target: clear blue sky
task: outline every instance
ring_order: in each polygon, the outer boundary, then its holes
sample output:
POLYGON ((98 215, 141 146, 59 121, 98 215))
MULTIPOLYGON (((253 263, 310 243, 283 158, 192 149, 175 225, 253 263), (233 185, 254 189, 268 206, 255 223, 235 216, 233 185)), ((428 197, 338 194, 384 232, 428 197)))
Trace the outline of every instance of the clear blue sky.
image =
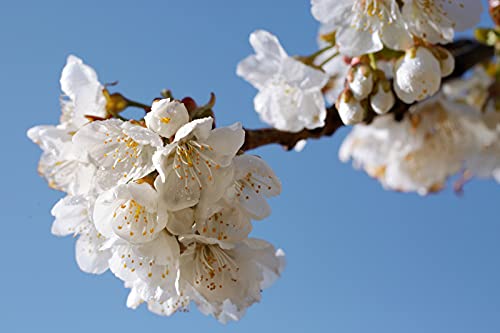
POLYGON ((224 1, 220 0, 148 1, 2 1, 0 5, 0 70, 2 173, 0 235, 1 271, 0 332, 134 332, 215 331, 248 332, 432 333, 500 333, 500 186, 491 181, 476 181, 467 186, 465 196, 460 199, 450 191, 426 198, 387 192, 367 176, 338 161, 337 150, 346 130, 340 131, 334 138, 310 143, 302 154, 282 152, 278 146, 255 151, 270 163, 283 182, 283 194, 272 201, 273 216, 255 225, 254 234, 286 249, 288 265, 281 280, 264 294, 263 301, 252 308, 241 322, 223 326, 193 310, 170 318, 157 317, 143 309, 132 311, 124 306, 127 292, 119 281, 109 273, 102 276, 87 275, 79 271, 74 260, 74 239, 58 239, 50 234, 51 218, 49 210, 62 194, 49 189, 35 171, 40 152, 25 136, 26 129, 36 124, 55 123, 59 116, 59 76, 67 54, 74 53, 96 68, 103 82, 120 81, 118 90, 135 99, 147 102, 158 95, 161 88, 171 88, 177 96, 191 96, 204 101, 213 90, 218 98, 216 109, 219 125, 240 121, 248 127, 261 126, 251 105, 255 90, 235 75, 236 63, 251 52, 247 37, 254 29, 263 28, 276 33, 290 53, 314 51, 317 25, 310 15, 308 0, 282 0, 224 1))

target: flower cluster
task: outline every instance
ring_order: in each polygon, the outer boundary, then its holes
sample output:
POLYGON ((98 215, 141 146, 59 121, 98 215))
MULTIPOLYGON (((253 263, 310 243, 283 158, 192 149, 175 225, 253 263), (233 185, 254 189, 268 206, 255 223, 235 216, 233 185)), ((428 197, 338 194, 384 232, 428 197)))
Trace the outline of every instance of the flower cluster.
POLYGON ((454 58, 446 49, 438 45, 452 42, 455 31, 460 31, 471 27, 478 22, 482 7, 477 1, 424 1, 406 0, 402 1, 390 0, 351 0, 347 1, 331 0, 312 0, 312 14, 323 24, 320 33, 337 46, 340 54, 346 56, 351 69, 345 89, 338 97, 337 108, 344 123, 348 125, 359 123, 366 119, 369 110, 377 114, 385 113, 393 107, 395 94, 402 102, 409 104, 425 99, 436 94, 441 86, 441 79, 451 74, 454 68, 454 58), (379 75, 380 67, 385 67, 386 75, 379 75), (378 86, 372 84, 375 77, 380 78, 378 86), (389 81, 385 77, 392 79, 392 92, 389 81))
POLYGON ((442 78, 452 74, 454 67, 454 57, 440 45, 452 42, 455 31, 461 31, 471 27, 478 22, 482 8, 481 3, 474 0, 465 1, 447 0, 311 0, 313 16, 322 23, 320 30, 321 50, 308 57, 291 57, 284 51, 276 37, 266 31, 256 31, 249 38, 256 53, 243 60, 238 66, 237 73, 260 90, 254 100, 255 109, 262 120, 277 129, 290 132, 323 127, 326 119, 325 101, 335 102, 341 119, 347 125, 364 122, 370 112, 381 114, 388 112, 394 105, 396 96, 405 103, 409 104, 423 100, 436 94, 440 90, 442 78))
POLYGON ((244 140, 244 131, 239 123, 227 127, 215 128, 212 117, 195 118, 182 102, 168 98, 154 101, 149 112, 142 120, 124 120, 113 111, 113 98, 99 82, 95 71, 76 57, 70 56, 60 78, 63 94, 61 123, 56 126, 36 126, 28 131, 28 136, 43 149, 38 171, 53 187, 68 194, 53 207, 54 222, 51 230, 57 236, 76 235, 76 260, 82 271, 99 275, 109 269, 131 289, 127 304, 132 309, 145 302, 152 312, 167 316, 186 308, 193 301, 203 313, 212 315, 222 322, 240 319, 250 305, 260 300, 262 290, 270 286, 281 274, 284 264, 284 253, 265 241, 248 237, 252 227, 251 220, 262 220, 271 213, 266 199, 280 193, 281 185, 275 174, 261 158, 239 152, 244 140))
POLYGON ((493 81, 483 68, 478 67, 469 79, 452 81, 444 86, 443 93, 431 99, 416 104, 410 108, 409 113, 402 121, 396 121, 392 115, 378 116, 371 125, 356 125, 341 146, 339 154, 341 160, 346 161, 353 159, 355 167, 362 168, 370 175, 378 179, 386 188, 406 192, 417 192, 423 195, 441 190, 450 176, 462 172, 462 177, 469 178, 473 176, 489 178, 493 177, 500 181, 500 114, 497 110, 494 99, 488 97, 488 91, 493 81))

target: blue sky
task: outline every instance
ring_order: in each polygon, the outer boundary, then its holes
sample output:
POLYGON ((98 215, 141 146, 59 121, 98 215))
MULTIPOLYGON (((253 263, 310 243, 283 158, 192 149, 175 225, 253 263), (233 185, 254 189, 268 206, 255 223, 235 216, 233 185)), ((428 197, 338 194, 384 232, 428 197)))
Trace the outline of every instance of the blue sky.
POLYGON ((40 151, 25 136, 26 129, 34 125, 55 123, 59 116, 59 75, 67 55, 74 53, 96 68, 103 82, 121 81, 116 90, 134 99, 149 102, 164 88, 171 88, 177 97, 191 96, 203 102, 213 90, 218 98, 216 109, 218 123, 223 126, 239 120, 247 127, 262 126, 252 108, 254 89, 235 75, 236 63, 251 52, 247 37, 255 28, 267 29, 278 35, 288 52, 306 54, 315 50, 317 24, 310 15, 308 0, 205 1, 201 0, 165 1, 3 1, 0 5, 0 90, 3 124, 0 131, 2 148, 0 207, 3 213, 0 231, 1 275, 0 330, 4 332, 50 331, 55 332, 118 332, 186 330, 249 332, 261 331, 369 333, 500 332, 500 221, 498 214, 500 187, 492 181, 475 181, 468 185, 464 197, 458 197, 450 190, 426 198, 387 192, 367 176, 338 161, 337 150, 347 130, 340 130, 334 138, 311 142, 302 153, 284 152, 278 147, 268 147, 254 151, 269 162, 283 182, 283 195, 272 200, 273 214, 266 220, 255 224, 253 235, 264 238, 285 249, 289 263, 281 280, 264 294, 263 301, 252 308, 241 322, 223 326, 193 310, 170 318, 157 317, 143 309, 132 311, 125 307, 126 291, 120 282, 109 273, 102 276, 86 275, 79 271, 74 260, 74 239, 58 239, 50 234, 50 209, 62 194, 49 189, 35 171, 40 151))

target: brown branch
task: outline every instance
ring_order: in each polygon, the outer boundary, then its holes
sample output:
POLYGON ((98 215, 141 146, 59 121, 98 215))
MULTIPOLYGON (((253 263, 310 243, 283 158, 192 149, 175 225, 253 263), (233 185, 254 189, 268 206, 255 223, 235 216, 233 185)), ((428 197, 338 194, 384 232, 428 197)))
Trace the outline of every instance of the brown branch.
MULTIPOLYGON (((303 130, 296 133, 286 132, 271 128, 257 129, 245 129, 246 136, 242 150, 246 151, 270 144, 279 144, 287 151, 293 149, 300 140, 315 139, 332 136, 338 128, 344 126, 334 105, 327 109, 327 114, 324 127, 312 130, 303 130)), ((460 40, 446 46, 449 51, 455 56, 455 68, 453 73, 445 79, 447 80, 459 77, 468 70, 474 66, 489 59, 494 56, 494 50, 492 48, 471 40, 460 40)), ((391 111, 397 120, 401 120, 410 106, 398 100, 391 111)), ((376 115, 372 113, 365 122, 371 122, 376 115)))

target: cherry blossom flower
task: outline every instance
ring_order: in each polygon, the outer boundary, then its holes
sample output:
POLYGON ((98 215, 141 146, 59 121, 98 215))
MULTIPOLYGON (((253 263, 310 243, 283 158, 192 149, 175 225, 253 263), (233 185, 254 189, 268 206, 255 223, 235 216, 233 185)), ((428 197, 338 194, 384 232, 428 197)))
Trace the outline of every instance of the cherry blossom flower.
POLYGON ((50 187, 73 195, 86 194, 92 191, 93 179, 96 170, 94 166, 88 162, 85 158, 81 159, 72 142, 72 137, 67 130, 55 126, 43 125, 29 129, 27 135, 33 142, 39 145, 43 152, 38 165, 38 171, 47 181, 50 187))
POLYGON ((123 184, 116 187, 103 193, 97 198, 94 210, 94 221, 99 232, 108 238, 119 237, 133 244, 147 243, 157 237, 160 232, 164 229, 167 223, 167 215, 162 214, 158 214, 158 194, 150 185, 146 183, 139 184, 133 183, 123 184))
POLYGON ((410 110, 410 115, 406 117, 400 122, 396 122, 391 115, 377 117, 371 125, 357 125, 345 140, 341 147, 339 154, 341 160, 346 161, 352 158, 356 167, 362 168, 373 177, 377 178, 387 188, 405 192, 417 192, 422 195, 441 190, 444 186, 448 177, 460 171, 464 166, 464 162, 475 156, 478 149, 491 143, 494 137, 487 134, 488 130, 481 118, 477 116, 473 110, 466 106, 450 102, 439 96, 428 101, 417 104, 410 110))
POLYGON ((251 34, 250 42, 256 53, 240 62, 237 68, 237 74, 252 84, 259 92, 254 100, 255 109, 263 121, 278 129, 291 132, 297 132, 305 128, 312 129, 324 126, 324 122, 326 115, 325 103, 321 91, 328 80, 328 76, 320 71, 304 64, 293 58, 288 56, 275 36, 266 31, 258 30, 251 34))
POLYGON ((483 9, 481 1, 471 0, 404 0, 402 11, 402 18, 412 34, 432 44, 442 44, 452 42, 455 31, 462 31, 474 27, 479 21, 483 9))
POLYGON ((233 185, 228 187, 224 197, 226 201, 239 207, 253 219, 260 220, 270 215, 271 209, 265 198, 279 195, 281 192, 281 183, 271 168, 260 157, 244 154, 234 158, 234 169, 235 169, 233 185))
POLYGON ((158 150, 153 158, 154 164, 160 175, 156 180, 155 185, 160 194, 160 208, 175 211, 194 206, 199 203, 203 204, 218 201, 232 180, 232 160, 243 143, 244 135, 241 124, 237 123, 227 127, 212 129, 213 119, 209 117, 191 121, 180 128, 175 135, 173 142, 158 150))
POLYGON ((358 56, 363 54, 372 53, 379 51, 385 46, 397 50, 404 50, 412 45, 412 39, 405 26, 396 0, 311 0, 313 16, 320 22, 333 28, 336 33, 336 42, 341 53, 348 56, 358 56))
POLYGON ((117 238, 111 245, 112 256, 109 262, 110 270, 120 279, 130 284, 141 280, 142 288, 135 290, 140 292, 140 297, 145 301, 162 301, 176 295, 175 282, 178 276, 178 261, 180 252, 178 243, 175 238, 162 231, 156 238, 149 242, 142 244, 133 244, 117 238))
POLYGON ((223 249, 217 244, 199 235, 194 242, 192 238, 186 240, 187 248, 180 257, 181 287, 185 284, 187 294, 192 287, 197 293, 191 293, 190 297, 199 306, 201 311, 211 314, 223 322, 240 319, 246 308, 261 299, 261 290, 268 287, 280 276, 284 266, 284 254, 282 250, 277 250, 270 244, 262 240, 254 239, 247 239, 239 243, 233 249, 223 249))
POLYGON ((161 139, 157 134, 150 130, 141 126, 128 121, 126 122, 116 119, 111 119, 102 121, 95 121, 81 128, 73 137, 73 141, 76 150, 86 157, 94 164, 97 169, 96 176, 96 182, 104 191, 117 185, 142 178, 154 170, 152 157, 158 147, 162 147, 163 143, 161 139))
POLYGON ((79 236, 76 242, 76 253, 75 257, 78 265, 83 272, 95 274, 103 274, 108 268, 108 261, 112 255, 110 251, 102 248, 107 239, 95 229, 90 213, 92 205, 90 201, 83 196, 68 196, 59 201, 52 209, 52 214, 55 218, 52 228, 52 233, 57 236, 66 236, 70 235, 79 236))

